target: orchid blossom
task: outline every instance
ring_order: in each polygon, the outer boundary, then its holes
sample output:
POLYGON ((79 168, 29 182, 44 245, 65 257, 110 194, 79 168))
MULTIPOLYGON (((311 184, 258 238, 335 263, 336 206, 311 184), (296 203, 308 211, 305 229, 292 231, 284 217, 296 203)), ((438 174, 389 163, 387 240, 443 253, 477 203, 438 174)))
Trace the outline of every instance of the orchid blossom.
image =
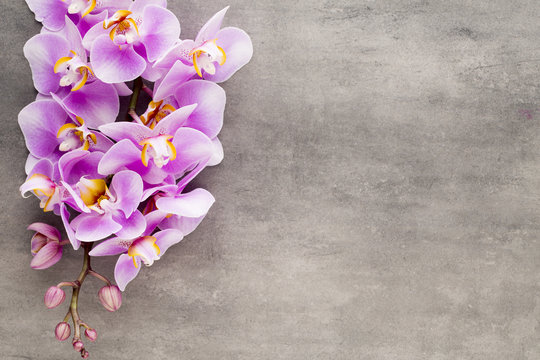
POLYGON ((211 193, 201 188, 190 190, 186 186, 207 166, 217 165, 223 158, 223 148, 218 138, 223 122, 226 98, 224 89, 216 84, 227 79, 250 60, 253 50, 250 38, 242 29, 221 26, 227 7, 217 13, 203 26, 195 40, 180 40, 180 24, 176 16, 168 10, 166 0, 26 0, 37 20, 43 23, 42 32, 28 40, 23 49, 37 94, 35 100, 20 111, 18 120, 29 154, 25 165, 26 179, 19 189, 24 197, 35 196, 44 212, 59 216, 67 237, 64 241, 58 229, 43 223, 34 223, 27 228, 36 232, 30 242, 32 258, 30 264, 33 269, 46 269, 59 261, 67 244, 84 252, 81 271, 75 280, 61 282, 48 287, 43 300, 49 310, 64 304, 66 296, 65 287, 73 289, 67 314, 54 328, 56 340, 64 341, 71 337, 72 348, 85 360, 90 354, 83 341, 95 342, 98 332, 81 319, 78 310, 80 291, 86 278, 91 276, 104 283, 97 296, 106 311, 117 311, 122 303, 122 293, 144 265, 151 266, 173 245, 195 230, 216 200, 211 193), (117 256, 114 277, 118 286, 92 268, 91 259, 95 256, 117 256), (126 116, 118 121, 121 95, 130 97, 126 116), (151 98, 142 114, 137 113, 141 91, 151 98))

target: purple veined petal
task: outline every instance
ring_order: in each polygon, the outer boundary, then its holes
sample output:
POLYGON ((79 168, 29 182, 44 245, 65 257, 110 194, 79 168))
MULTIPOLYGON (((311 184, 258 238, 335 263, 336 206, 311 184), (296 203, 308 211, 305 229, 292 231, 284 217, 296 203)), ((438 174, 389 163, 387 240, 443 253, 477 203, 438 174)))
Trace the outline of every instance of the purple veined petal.
POLYGON ((148 167, 144 166, 141 159, 141 150, 135 146, 131 140, 125 139, 115 144, 103 157, 98 167, 100 174, 106 175, 113 174, 121 170, 131 170, 137 172, 145 182, 152 184, 159 184, 169 175, 161 169, 157 168, 151 161, 148 167))
POLYGON ((60 215, 67 235, 70 242, 72 246, 75 250, 78 250, 80 246, 80 241, 76 238, 75 233, 72 227, 69 222, 70 214, 65 204, 61 203, 60 206, 60 215))
MULTIPOLYGON (((117 122, 109 124, 103 125, 98 128, 104 134, 116 141, 120 141, 124 139, 130 139, 134 144, 138 144, 145 139, 153 136, 153 130, 143 125, 132 122, 117 122)), ((140 157, 140 151, 139 153, 139 159, 140 157)))
POLYGON ((135 0, 130 7, 128 10, 137 15, 141 15, 143 12, 145 7, 151 5, 155 5, 164 8, 168 7, 167 6, 167 1, 165 0, 135 0))
POLYGON ((96 81, 87 84, 77 91, 70 93, 63 101, 67 109, 71 112, 81 117, 89 128, 97 128, 101 125, 109 123, 115 122, 117 116, 119 111, 119 101, 114 85, 102 83, 101 81, 96 81))
POLYGON ((59 161, 59 169, 61 178, 67 183, 72 185, 77 183, 82 177, 86 177, 90 179, 96 179, 104 177, 97 172, 98 165, 104 154, 100 152, 91 152, 83 150, 73 150, 63 155, 59 161))
POLYGON ((146 228, 146 222, 145 218, 140 211, 136 210, 127 218, 120 212, 115 213, 113 219, 123 227, 115 233, 115 235, 122 238, 127 238, 129 239, 136 238, 142 235, 146 228))
POLYGON ((40 233, 44 235, 48 238, 52 240, 54 240, 58 242, 61 240, 61 235, 58 229, 48 224, 39 222, 35 222, 37 223, 30 224, 27 228, 27 230, 36 231, 34 232, 40 233))
POLYGON ((141 263, 140 258, 136 257, 137 266, 135 266, 134 262, 131 256, 126 254, 122 254, 118 259, 115 268, 114 272, 115 276, 115 280, 119 287, 121 291, 124 291, 128 283, 132 281, 137 275, 141 267, 141 263))
POLYGON ((129 217, 137 208, 140 203, 143 191, 143 182, 139 174, 135 172, 126 170, 117 173, 112 179, 110 189, 111 193, 115 196, 116 200, 115 203, 118 209, 123 212, 126 217, 129 217))
POLYGON ((113 84, 117 92, 118 96, 128 96, 132 95, 133 91, 123 82, 119 83, 117 83, 113 84))
POLYGON ((157 239, 155 243, 159 248, 160 252, 159 256, 162 257, 168 249, 173 245, 177 244, 182 240, 184 235, 179 231, 175 229, 169 229, 167 230, 163 230, 155 233, 153 236, 157 239))
POLYGON ((201 44, 207 40, 211 40, 215 38, 217 33, 220 29, 222 24, 223 19, 229 7, 228 6, 216 13, 213 17, 208 20, 206 24, 202 27, 197 36, 195 40, 196 44, 201 44))
POLYGON ((214 166, 220 164, 224 157, 224 152, 223 147, 219 139, 217 137, 213 139, 212 138, 213 151, 214 149, 212 156, 209 161, 207 165, 208 166, 214 166))
POLYGON ((142 23, 138 30, 141 37, 141 41, 145 46, 149 62, 153 62, 165 53, 169 48, 173 46, 180 36, 180 24, 176 16, 170 11, 162 7, 155 5, 148 5, 144 7, 142 15, 142 23))
POLYGON ((161 100, 173 95, 178 87, 186 82, 192 78, 197 74, 193 66, 187 65, 180 61, 176 61, 172 67, 164 77, 162 81, 154 88, 154 99, 161 100))
POLYGON ((155 202, 158 209, 167 213, 188 217, 197 218, 205 215, 215 201, 215 198, 206 189, 199 188, 187 193, 181 194, 174 197, 161 197, 155 202))
POLYGON ((205 215, 198 218, 181 217, 176 215, 172 216, 167 218, 162 221, 159 226, 162 229, 176 229, 183 233, 185 237, 186 236, 193 232, 202 221, 204 219, 205 215))
POLYGON ((172 141, 177 153, 177 158, 166 165, 162 168, 168 173, 177 176, 182 176, 187 171, 191 170, 188 175, 184 176, 180 183, 186 184, 202 170, 212 155, 213 147, 209 138, 201 132, 194 129, 184 127, 177 130, 172 141))
POLYGON ((50 242, 41 248, 38 252, 33 258, 30 265, 32 269, 40 270, 48 268, 57 263, 61 259, 63 250, 61 245, 57 242, 50 242))
POLYGON ((126 252, 133 241, 133 239, 124 239, 117 237, 107 239, 103 241, 98 244, 90 251, 89 255, 94 256, 109 256, 118 255, 126 252))
POLYGON ((189 54, 196 46, 195 41, 188 39, 184 40, 178 40, 175 45, 168 50, 154 63, 154 67, 168 69, 172 68, 176 61, 181 61, 185 64, 193 68, 194 73, 196 73, 193 67, 192 58, 189 54))
POLYGON ((94 25, 87 29, 84 29, 91 24, 87 24, 83 23, 78 25, 78 26, 81 31, 81 25, 82 27, 81 35, 84 33, 83 38, 83 45, 86 50, 90 51, 95 40, 102 35, 108 35, 111 30, 103 29, 103 22, 108 16, 108 11, 105 11, 100 14, 94 17, 91 15, 86 16, 85 19, 89 18, 94 21, 96 21, 94 25))
POLYGON ((158 135, 168 134, 170 135, 175 134, 178 129, 183 126, 188 122, 190 117, 196 108, 198 104, 193 104, 191 105, 183 106, 165 117, 155 126, 154 131, 154 135, 158 135))
POLYGON ((108 35, 101 35, 93 41, 90 56, 92 67, 97 78, 106 83, 119 83, 133 80, 142 74, 146 67, 146 62, 144 58, 137 54, 131 45, 123 45, 121 49, 111 41, 108 35))
POLYGON ((81 241, 90 242, 100 240, 120 231, 123 226, 114 221, 111 213, 106 213, 102 215, 84 214, 78 216, 83 218, 78 222, 76 230, 76 238, 81 241))
POLYGON ((31 11, 34 12, 36 21, 42 22, 44 26, 53 31, 57 31, 63 28, 68 5, 65 2, 45 0, 25 0, 31 11))
POLYGON ((212 82, 201 80, 192 80, 180 86, 174 94, 179 106, 183 106, 196 103, 198 105, 191 115, 188 120, 183 126, 193 128, 202 132, 210 138, 215 138, 223 126, 223 118, 226 100, 225 91, 218 85, 212 82))
POLYGON ((218 83, 226 81, 237 71, 249 62, 253 54, 253 48, 251 40, 247 33, 240 29, 232 27, 228 27, 220 30, 217 35, 217 40, 216 44, 222 48, 226 54, 226 60, 224 64, 216 66, 216 73, 213 75, 206 73, 203 74, 204 79, 218 83))
POLYGON ((40 100, 32 103, 23 108, 19 114, 18 121, 24 136, 27 147, 31 154, 37 157, 43 158, 51 155, 58 145, 57 134, 58 129, 64 124, 67 119, 67 115, 63 109, 54 100, 40 100))
POLYGON ((62 75, 54 73, 54 66, 59 58, 68 56, 70 48, 69 44, 63 37, 50 33, 48 34, 40 34, 36 35, 27 41, 23 49, 24 54, 28 61, 32 72, 32 76, 35 88, 41 93, 46 94, 52 92, 56 92, 59 88, 59 83, 62 75))

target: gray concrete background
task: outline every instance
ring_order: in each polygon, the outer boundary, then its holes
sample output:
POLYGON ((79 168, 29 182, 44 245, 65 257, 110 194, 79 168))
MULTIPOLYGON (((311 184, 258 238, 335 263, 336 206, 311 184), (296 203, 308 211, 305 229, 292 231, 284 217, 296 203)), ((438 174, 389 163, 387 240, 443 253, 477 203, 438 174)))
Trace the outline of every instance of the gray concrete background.
MULTIPOLYGON (((389 1, 336 0, 212 1, 170 1, 170 8, 180 17, 184 37, 192 37, 211 14, 230 3, 226 24, 242 27, 252 36, 255 52, 252 62, 224 86, 228 96, 225 125, 221 135, 227 157, 219 167, 205 170, 196 183, 209 189, 218 200, 201 227, 129 285, 118 313, 106 313, 97 302, 98 283, 90 280, 83 290, 82 317, 98 330, 100 339, 89 347, 93 359, 273 359, 438 359, 540 359, 539 297, 540 265, 539 225, 540 147, 540 1, 389 1)), ((51 284, 74 278, 80 266, 80 253, 68 252, 59 264, 47 271, 31 271, 27 225, 36 220, 56 221, 53 215, 40 213, 35 199, 22 199, 16 189, 24 181, 23 164, 27 153, 15 119, 19 110, 35 98, 29 68, 21 52, 25 41, 40 30, 22 1, 0 0, 3 81, 0 91, 2 127, 0 138, 3 196, 1 216, 3 235, 0 244, 0 359, 77 359, 69 344, 53 339, 53 328, 65 313, 63 309, 45 310, 41 295, 51 284)), ((96 260, 95 267, 111 275, 113 258, 96 260)))

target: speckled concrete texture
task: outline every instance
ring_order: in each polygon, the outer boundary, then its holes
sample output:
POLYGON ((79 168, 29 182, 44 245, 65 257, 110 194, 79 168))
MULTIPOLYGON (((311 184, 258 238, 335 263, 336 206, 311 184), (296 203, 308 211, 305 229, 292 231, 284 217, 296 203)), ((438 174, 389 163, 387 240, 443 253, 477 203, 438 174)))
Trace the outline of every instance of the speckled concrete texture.
MULTIPOLYGON (((207 18, 226 5, 231 5, 225 24, 243 28, 252 36, 255 54, 251 63, 224 85, 228 98, 225 123, 221 136, 226 156, 222 165, 204 171, 195 183, 213 192, 217 200, 203 225, 129 285, 120 311, 108 314, 97 301, 98 284, 91 280, 83 291, 81 314, 99 333, 98 343, 88 346, 92 359, 288 360, 540 360, 540 224, 540 1, 403 1, 327 0, 219 1, 169 0, 169 6, 181 19, 183 37, 193 37, 207 18)), ((53 330, 65 309, 45 310, 41 296, 50 285, 76 277, 82 255, 69 250, 59 264, 46 271, 31 271, 28 224, 39 220, 60 224, 54 216, 41 212, 35 199, 22 199, 16 190, 24 180, 25 145, 16 121, 18 111, 35 97, 28 65, 22 54, 22 45, 41 28, 21 0, 0 0, 2 85, 0 92, 2 130, 0 135, 2 199, 0 256, 0 359, 77 359, 69 344, 54 341, 53 330)), ((113 258, 96 260, 95 267, 111 275, 113 258)))

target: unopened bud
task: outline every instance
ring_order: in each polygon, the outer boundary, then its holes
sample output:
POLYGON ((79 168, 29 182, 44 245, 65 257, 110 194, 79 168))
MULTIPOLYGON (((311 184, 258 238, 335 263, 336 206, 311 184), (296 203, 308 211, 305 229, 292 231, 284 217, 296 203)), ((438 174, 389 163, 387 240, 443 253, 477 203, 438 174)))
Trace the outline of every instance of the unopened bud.
POLYGON ((84 348, 81 352, 81 356, 83 359, 87 359, 89 356, 89 352, 85 349, 84 348))
POLYGON ((92 342, 94 342, 97 338, 97 331, 94 329, 86 329, 85 332, 85 336, 92 342))
POLYGON ((66 296, 64 291, 58 287, 56 286, 51 286, 47 291, 45 294, 44 298, 45 306, 50 309, 54 308, 58 306, 64 301, 66 296))
POLYGON ((30 266, 34 269, 40 270, 48 268, 57 263, 61 259, 62 255, 63 248, 61 244, 55 241, 51 241, 39 249, 31 261, 30 266))
POLYGON ((108 311, 112 312, 118 310, 121 305, 122 301, 122 295, 120 289, 115 285, 111 285, 109 286, 105 286, 100 289, 98 293, 99 298, 102 304, 108 311))
POLYGON ((73 343, 73 347, 75 351, 80 352, 83 350, 84 346, 83 342, 79 340, 75 340, 73 343))
POLYGON ((62 341, 66 340, 70 335, 71 331, 70 326, 67 322, 61 322, 59 323, 58 323, 55 329, 55 336, 57 340, 62 341))

